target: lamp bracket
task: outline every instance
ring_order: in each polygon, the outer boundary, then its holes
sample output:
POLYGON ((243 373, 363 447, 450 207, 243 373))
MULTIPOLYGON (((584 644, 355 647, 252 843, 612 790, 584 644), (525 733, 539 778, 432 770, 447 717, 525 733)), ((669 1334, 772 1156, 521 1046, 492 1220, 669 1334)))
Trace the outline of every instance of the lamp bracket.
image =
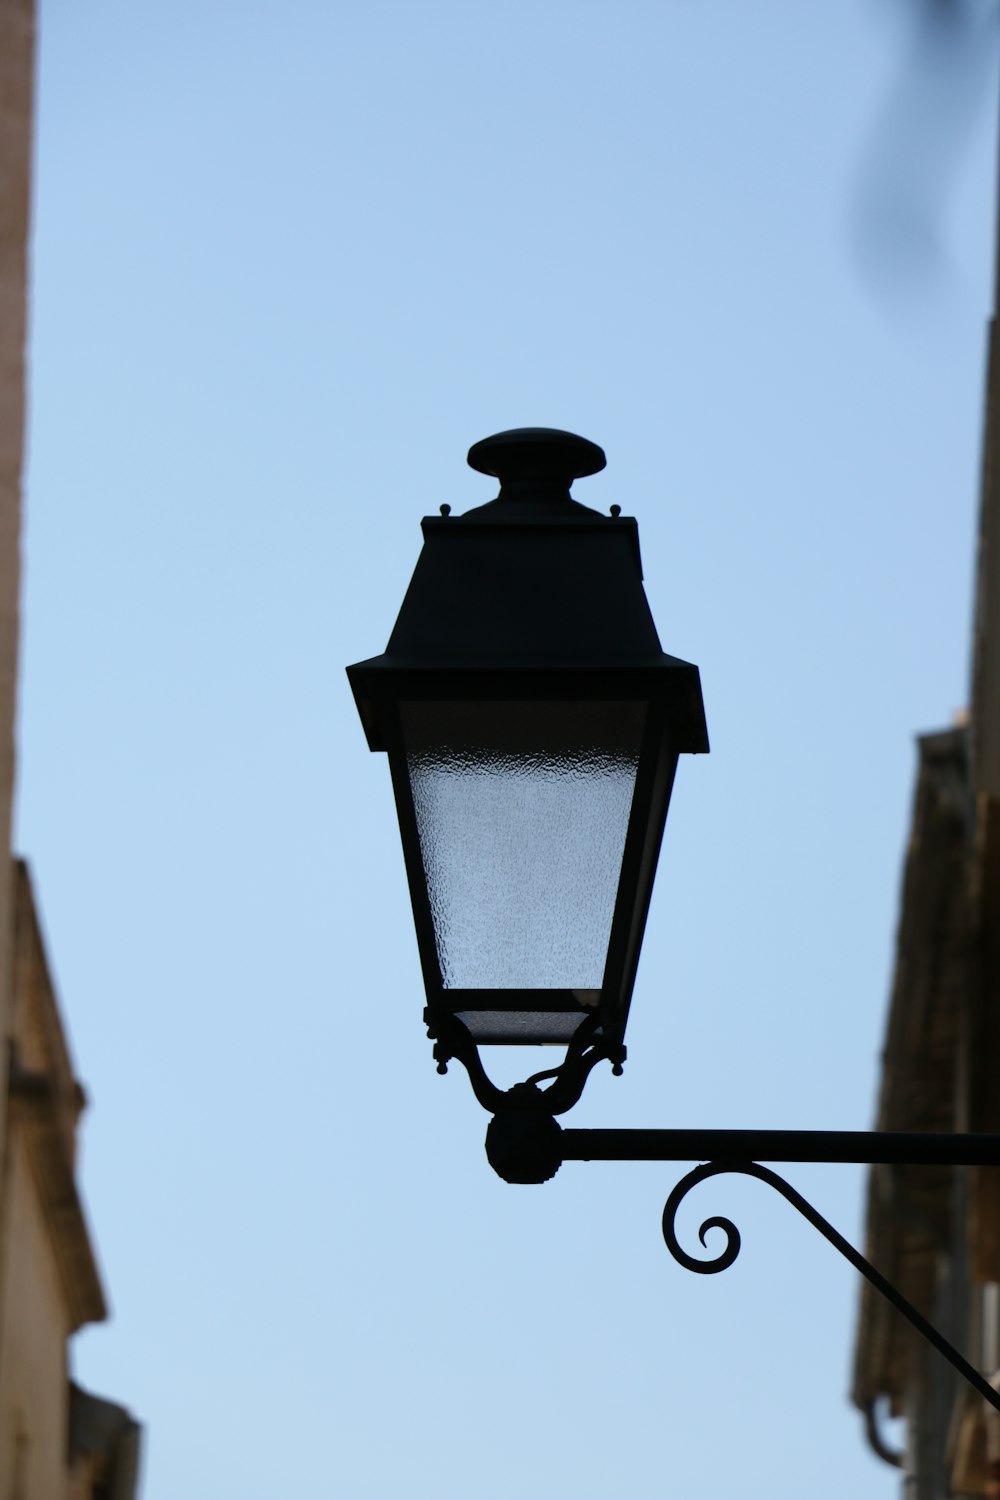
POLYGON ((698 1229, 699 1240, 705 1247, 707 1231, 718 1228, 726 1235, 726 1244, 720 1253, 708 1260, 696 1258, 683 1249, 676 1236, 675 1219, 682 1200, 698 1184, 712 1177, 731 1173, 754 1177, 772 1187, 821 1233, 952 1366, 995 1410, 1000 1411, 1000 1394, 918 1310, 786 1180, 769 1168, 754 1162, 716 1161, 701 1164, 686 1174, 671 1191, 664 1208, 662 1223, 664 1240, 672 1256, 686 1269, 703 1274, 713 1274, 727 1269, 737 1258, 741 1245, 739 1230, 731 1220, 718 1216, 706 1219, 698 1229))
POLYGON ((524 1114, 515 1122, 507 1110, 492 1121, 487 1133, 487 1155, 498 1175, 511 1182, 541 1182, 552 1176, 564 1160, 634 1160, 663 1161, 702 1160, 672 1189, 663 1211, 662 1228, 667 1249, 682 1267, 699 1274, 717 1274, 734 1264, 742 1245, 739 1230, 730 1219, 716 1215, 703 1221, 697 1234, 703 1247, 709 1230, 719 1229, 725 1234, 725 1247, 707 1260, 692 1255, 680 1245, 675 1228, 676 1213, 687 1194, 701 1183, 718 1175, 739 1174, 756 1178, 776 1190, 868 1280, 995 1410, 1000 1411, 1000 1394, 919 1311, 785 1179, 757 1159, 761 1157, 786 1162, 881 1164, 921 1166, 1000 1166, 1000 1134, 739 1130, 563 1130, 554 1119, 524 1114))

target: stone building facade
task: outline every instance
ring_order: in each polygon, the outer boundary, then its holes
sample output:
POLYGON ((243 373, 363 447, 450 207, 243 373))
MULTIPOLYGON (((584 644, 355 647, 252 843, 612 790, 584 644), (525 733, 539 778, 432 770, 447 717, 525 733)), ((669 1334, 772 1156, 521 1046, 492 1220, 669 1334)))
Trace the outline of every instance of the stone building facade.
MULTIPOLYGON (((919 739, 917 779, 902 889, 894 977, 885 1037, 876 1129, 1000 1132, 1000 475, 1000 331, 994 318, 990 335, 969 712, 965 723, 919 739)), ((865 1253, 973 1364, 1000 1382, 1000 1169, 876 1168, 869 1173, 865 1253)), ((965 1495, 1000 1500, 1000 1420, 866 1283, 861 1296, 852 1390, 876 1452, 900 1469, 905 1500, 944 1500, 965 1495), (897 1452, 883 1434, 885 1414, 904 1418, 906 1439, 897 1452)))
POLYGON ((124 1409, 85 1392, 69 1378, 69 1339, 82 1325, 107 1317, 105 1298, 77 1187, 75 1147, 83 1094, 72 1067, 53 989, 27 867, 9 857, 14 784, 22 475, 24 448, 35 21, 33 0, 0 0, 0 1500, 135 1500, 140 1429, 124 1409))
POLYGON ((130 1500, 136 1489, 139 1429, 123 1409, 86 1393, 70 1379, 67 1358, 68 1340, 82 1326, 105 1319, 108 1310, 76 1181, 77 1129, 85 1098, 72 1066, 52 984, 27 866, 18 861, 14 868, 14 970, 5 1146, 0 1181, 0 1257, 0 1446, 8 1461, 5 1500, 130 1500))

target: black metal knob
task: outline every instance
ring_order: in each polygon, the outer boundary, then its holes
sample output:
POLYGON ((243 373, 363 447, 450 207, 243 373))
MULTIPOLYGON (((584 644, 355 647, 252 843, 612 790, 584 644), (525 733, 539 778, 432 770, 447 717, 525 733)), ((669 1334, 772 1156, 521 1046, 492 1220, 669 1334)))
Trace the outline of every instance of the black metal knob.
POLYGON ((469 450, 468 463, 476 471, 499 478, 502 485, 527 481, 557 481, 567 485, 574 479, 594 474, 606 468, 606 455, 598 445, 580 436, 557 429, 539 428, 525 428, 505 431, 476 442, 469 450))

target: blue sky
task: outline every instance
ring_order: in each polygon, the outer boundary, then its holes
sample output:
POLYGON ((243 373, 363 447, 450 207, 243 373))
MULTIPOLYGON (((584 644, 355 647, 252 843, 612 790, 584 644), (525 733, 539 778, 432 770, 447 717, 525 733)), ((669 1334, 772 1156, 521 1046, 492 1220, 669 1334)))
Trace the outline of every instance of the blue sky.
MULTIPOLYGON (((663 1250, 658 1216, 678 1173, 659 1165, 569 1165, 545 1188, 510 1188, 492 1175, 481 1150, 486 1120, 458 1069, 438 1079, 423 1032, 419 972, 384 758, 368 754, 342 666, 382 650, 419 548, 421 515, 483 503, 493 490, 463 462, 471 442, 510 425, 566 426, 603 444, 608 470, 576 485, 578 499, 638 516, 649 596, 666 650, 700 664, 713 753, 681 765, 633 1008, 625 1077, 594 1076, 573 1123, 861 1128, 871 1123, 917 732, 946 726, 965 701, 985 329, 992 302, 996 38, 985 29, 968 64, 978 102, 938 179, 883 124, 903 86, 907 8, 872 0, 441 3, 44 0, 41 6, 17 846, 32 862, 77 1065, 90 1094, 82 1177, 115 1316, 76 1341, 77 1378, 129 1405, 147 1426, 145 1500, 274 1500, 293 1493, 344 1500, 757 1496, 891 1496, 899 1479, 870 1455, 846 1395, 857 1290, 853 1271, 759 1184, 724 1180, 702 1188, 688 1220, 730 1212, 744 1232, 741 1260, 721 1278, 689 1276, 663 1250), (908 181, 926 187, 935 242, 888 236, 878 211, 908 181)), ((861 1171, 801 1167, 788 1175, 849 1236, 861 1232, 861 1171)))

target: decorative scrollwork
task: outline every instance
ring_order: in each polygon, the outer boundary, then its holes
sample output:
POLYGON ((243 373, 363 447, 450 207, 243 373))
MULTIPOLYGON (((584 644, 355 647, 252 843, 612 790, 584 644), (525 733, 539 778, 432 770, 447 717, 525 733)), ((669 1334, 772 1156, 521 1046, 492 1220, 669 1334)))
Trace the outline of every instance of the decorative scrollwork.
POLYGON ((455 1058, 466 1068, 477 1101, 493 1114, 510 1109, 543 1110, 554 1116, 565 1112, 578 1102, 591 1070, 602 1060, 610 1060, 620 1073, 625 1048, 612 1048, 597 1033, 597 1016, 586 1017, 569 1043, 561 1064, 507 1090, 500 1089, 487 1075, 476 1042, 463 1022, 453 1014, 443 1013, 434 1015, 428 1010, 425 1014, 429 1035, 435 1040, 434 1055, 440 1073, 446 1073, 448 1062, 455 1058), (539 1089, 538 1083, 552 1079, 547 1088, 539 1089))
POLYGON ((675 1226, 676 1215, 682 1201, 689 1191, 702 1181, 723 1171, 744 1169, 711 1163, 696 1167, 676 1185, 669 1197, 663 1211, 663 1235, 671 1255, 686 1269, 701 1274, 713 1274, 723 1271, 733 1264, 740 1252, 741 1238, 737 1226, 726 1217, 710 1217, 701 1224, 698 1234, 702 1247, 707 1247, 706 1236, 711 1229, 721 1229, 726 1235, 726 1247, 716 1256, 707 1260, 690 1255, 678 1242, 675 1226))
POLYGON ((712 1177, 732 1173, 754 1177, 772 1187, 801 1214, 927 1339, 994 1409, 1000 1411, 1000 1394, 923 1316, 920 1312, 805 1199, 786 1181, 771 1169, 754 1162, 740 1161, 717 1161, 700 1164, 681 1179, 668 1197, 663 1213, 663 1237, 671 1254, 685 1269, 704 1274, 715 1274, 730 1267, 739 1255, 741 1240, 738 1228, 728 1219, 719 1216, 706 1219, 699 1228, 699 1241, 705 1246, 707 1233, 714 1228, 722 1229, 726 1236, 726 1247, 715 1257, 705 1260, 691 1255, 680 1246, 675 1229, 676 1215, 682 1201, 695 1186, 712 1177))

